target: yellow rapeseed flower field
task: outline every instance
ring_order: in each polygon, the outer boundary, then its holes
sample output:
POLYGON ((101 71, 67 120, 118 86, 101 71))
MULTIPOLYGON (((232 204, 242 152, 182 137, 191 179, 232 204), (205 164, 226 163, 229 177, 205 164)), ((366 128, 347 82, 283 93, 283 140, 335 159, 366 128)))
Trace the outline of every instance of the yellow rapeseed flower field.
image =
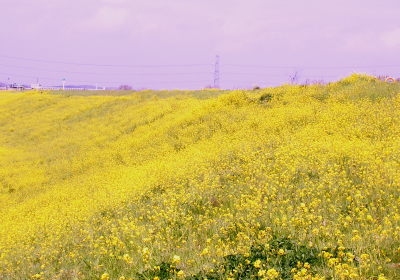
POLYGON ((359 279, 400 279, 400 84, 390 84, 365 75, 353 75, 338 82, 326 85, 288 86, 250 91, 151 92, 146 91, 124 96, 87 96, 35 91, 29 92, 0 92, 0 280, 29 279, 258 279, 336 280, 359 279))

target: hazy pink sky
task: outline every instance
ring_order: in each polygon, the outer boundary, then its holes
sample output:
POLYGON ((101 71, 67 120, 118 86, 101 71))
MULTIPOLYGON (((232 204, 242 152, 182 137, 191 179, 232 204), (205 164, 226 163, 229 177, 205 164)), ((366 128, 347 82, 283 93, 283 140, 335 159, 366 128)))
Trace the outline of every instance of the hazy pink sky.
POLYGON ((289 81, 289 75, 298 70, 299 81, 320 79, 333 80, 355 72, 400 76, 400 4, 398 0, 338 0, 332 1, 310 0, 196 0, 1 0, 0 31, 0 80, 31 83, 38 77, 43 84, 52 85, 60 84, 62 78, 66 78, 68 84, 94 84, 116 86, 126 83, 138 88, 201 88, 212 83, 215 54, 221 55, 221 87, 228 88, 275 85, 289 81), (163 67, 163 65, 179 65, 175 67, 163 67), (127 65, 125 67, 100 65, 127 65))

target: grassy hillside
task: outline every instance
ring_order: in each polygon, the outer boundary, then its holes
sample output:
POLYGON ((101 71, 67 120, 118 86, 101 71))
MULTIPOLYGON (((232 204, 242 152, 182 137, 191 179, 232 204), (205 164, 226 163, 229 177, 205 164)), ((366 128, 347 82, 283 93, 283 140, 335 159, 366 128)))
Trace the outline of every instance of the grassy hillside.
POLYGON ((400 85, 382 82, 366 76, 353 75, 337 83, 327 85, 289 86, 255 91, 209 92, 134 92, 130 95, 110 96, 105 93, 98 96, 84 96, 46 92, 0 93, 0 279, 236 279, 400 279, 400 85))

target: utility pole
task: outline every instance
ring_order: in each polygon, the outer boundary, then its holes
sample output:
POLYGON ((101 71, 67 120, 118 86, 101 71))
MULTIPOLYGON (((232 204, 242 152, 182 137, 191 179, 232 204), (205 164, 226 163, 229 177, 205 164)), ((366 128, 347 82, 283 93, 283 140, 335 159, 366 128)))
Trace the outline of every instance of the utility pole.
POLYGON ((65 84, 66 80, 64 77, 62 80, 62 87, 64 91, 65 89, 65 84))
POLYGON ((214 88, 220 89, 220 58, 218 54, 216 57, 214 73, 214 88))

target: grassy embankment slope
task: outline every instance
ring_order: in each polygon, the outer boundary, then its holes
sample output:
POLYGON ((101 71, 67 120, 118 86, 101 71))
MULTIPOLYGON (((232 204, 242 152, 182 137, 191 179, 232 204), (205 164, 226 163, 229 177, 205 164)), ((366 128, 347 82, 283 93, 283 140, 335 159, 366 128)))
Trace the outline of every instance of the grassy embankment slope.
POLYGON ((369 77, 355 75, 330 85, 288 86, 257 91, 209 92, 136 93, 125 96, 76 96, 35 93, 0 93, 0 279, 144 279, 149 278, 232 279, 312 279, 396 279, 400 260, 400 85, 387 84, 369 77))

